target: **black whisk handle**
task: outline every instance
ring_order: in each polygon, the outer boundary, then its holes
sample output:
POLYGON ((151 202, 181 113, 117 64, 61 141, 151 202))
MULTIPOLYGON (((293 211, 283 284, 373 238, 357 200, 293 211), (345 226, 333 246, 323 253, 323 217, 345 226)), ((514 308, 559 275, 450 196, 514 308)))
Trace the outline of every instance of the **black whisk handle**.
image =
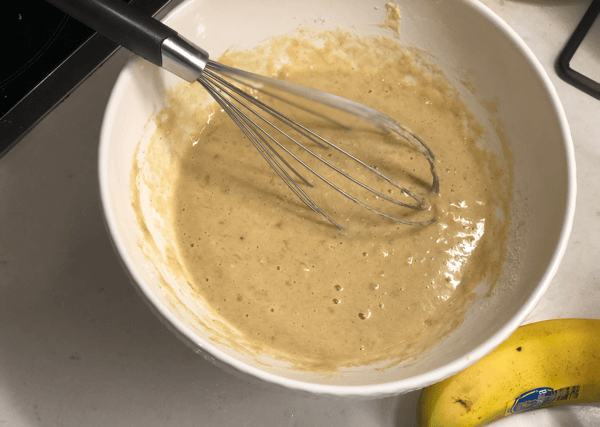
POLYGON ((164 24, 121 0, 47 0, 49 3, 108 38, 158 66, 162 66, 162 54, 161 50, 163 42, 168 38, 177 36, 177 32, 164 24))
POLYGON ((208 53, 188 40, 178 35, 176 31, 150 16, 120 0, 46 0, 51 4, 103 35, 154 64, 167 70, 190 82, 196 81, 202 73, 209 57, 208 53))

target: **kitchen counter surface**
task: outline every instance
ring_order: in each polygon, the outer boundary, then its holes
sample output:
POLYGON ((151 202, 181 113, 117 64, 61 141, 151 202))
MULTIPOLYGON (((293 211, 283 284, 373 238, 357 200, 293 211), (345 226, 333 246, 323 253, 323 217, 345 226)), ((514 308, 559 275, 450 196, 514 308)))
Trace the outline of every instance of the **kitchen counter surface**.
MULTIPOLYGON (((113 83, 129 55, 121 49, 0 161, 0 427, 59 426, 140 426, 365 427, 415 426, 415 408, 418 392, 382 400, 351 402, 301 397, 245 382, 203 361, 161 325, 134 291, 112 249, 101 214, 97 177, 97 148, 102 115, 113 83)), ((575 145, 578 187, 575 221, 565 258, 545 295, 526 322, 569 317, 600 318, 600 102, 560 80, 553 69, 554 61, 591 2, 570 0, 483 0, 523 38, 549 73, 565 109, 575 145)), ((501 421, 493 426, 600 426, 600 406, 539 410, 501 421)), ((600 22, 596 23, 575 63, 600 82, 600 22)))

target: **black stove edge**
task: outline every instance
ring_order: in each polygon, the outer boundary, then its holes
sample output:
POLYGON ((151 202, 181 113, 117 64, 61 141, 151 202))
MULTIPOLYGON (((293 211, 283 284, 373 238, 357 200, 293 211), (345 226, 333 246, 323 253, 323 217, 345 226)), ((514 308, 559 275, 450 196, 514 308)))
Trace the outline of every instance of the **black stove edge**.
POLYGON ((70 94, 117 50, 119 46, 100 35, 95 34, 39 84, 31 93, 35 92, 35 96, 27 96, 5 115, 0 121, 0 157, 4 156, 15 145, 48 114, 63 101, 70 96, 70 94), (103 58, 100 62, 94 61, 88 62, 90 54, 97 58, 103 58))
POLYGON ((600 14, 600 0, 594 0, 591 4, 558 58, 555 65, 555 70, 560 78, 580 90, 595 98, 600 100, 600 82, 597 82, 571 68, 570 62, 592 26, 600 14))
MULTIPOLYGON (((78 86, 119 49, 118 45, 110 40, 96 33, 73 53, 0 120, 0 159, 48 114, 71 94, 78 86)), ((157 4, 143 0, 133 0, 132 4, 154 16, 160 12, 172 1, 168 0, 163 4, 157 4)))

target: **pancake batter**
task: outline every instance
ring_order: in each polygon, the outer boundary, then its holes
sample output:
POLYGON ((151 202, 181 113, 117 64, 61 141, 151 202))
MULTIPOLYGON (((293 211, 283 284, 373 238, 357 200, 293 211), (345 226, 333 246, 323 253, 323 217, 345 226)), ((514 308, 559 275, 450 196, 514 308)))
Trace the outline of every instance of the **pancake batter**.
MULTIPOLYGON (((175 260, 188 281, 211 306, 215 316, 245 337, 242 346, 255 355, 269 355, 293 364, 298 369, 325 371, 380 362, 398 363, 428 349, 460 325, 475 287, 484 280, 493 285, 499 279, 504 258, 511 194, 511 172, 501 158, 477 147, 484 131, 442 74, 414 52, 399 47, 396 41, 379 37, 361 37, 339 30, 317 35, 307 32, 276 38, 250 52, 227 52, 219 62, 333 93, 370 106, 396 119, 421 137, 435 153, 440 180, 440 196, 427 194, 432 175, 420 153, 367 131, 348 132, 308 120, 308 124, 385 172, 405 171, 400 178, 429 200, 426 212, 406 213, 411 218, 437 217, 437 222, 425 227, 412 227, 398 224, 372 214, 341 198, 334 198, 322 185, 310 196, 348 230, 343 233, 306 208, 279 179, 228 116, 208 100, 201 85, 183 83, 169 92, 169 106, 155 116, 157 129, 147 155, 165 156, 160 147, 169 146, 170 161, 160 175, 165 188, 173 188, 173 194, 156 198, 156 210, 165 209, 177 236, 175 260)), ((134 202, 142 227, 144 219, 134 202)))

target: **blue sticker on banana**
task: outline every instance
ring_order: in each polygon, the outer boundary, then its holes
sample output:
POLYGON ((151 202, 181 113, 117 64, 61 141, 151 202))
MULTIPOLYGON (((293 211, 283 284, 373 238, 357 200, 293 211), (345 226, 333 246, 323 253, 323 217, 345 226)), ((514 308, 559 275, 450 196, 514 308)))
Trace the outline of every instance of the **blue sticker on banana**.
POLYGON ((511 405, 510 402, 507 406, 506 414, 513 414, 544 406, 550 403, 554 400, 555 390, 550 387, 540 387, 525 392, 518 396, 511 405))
POLYGON ((508 415, 546 406, 555 401, 568 400, 576 400, 579 396, 581 386, 577 385, 558 389, 554 389, 550 387, 541 387, 529 390, 521 394, 512 402, 508 402, 505 415, 508 415))

